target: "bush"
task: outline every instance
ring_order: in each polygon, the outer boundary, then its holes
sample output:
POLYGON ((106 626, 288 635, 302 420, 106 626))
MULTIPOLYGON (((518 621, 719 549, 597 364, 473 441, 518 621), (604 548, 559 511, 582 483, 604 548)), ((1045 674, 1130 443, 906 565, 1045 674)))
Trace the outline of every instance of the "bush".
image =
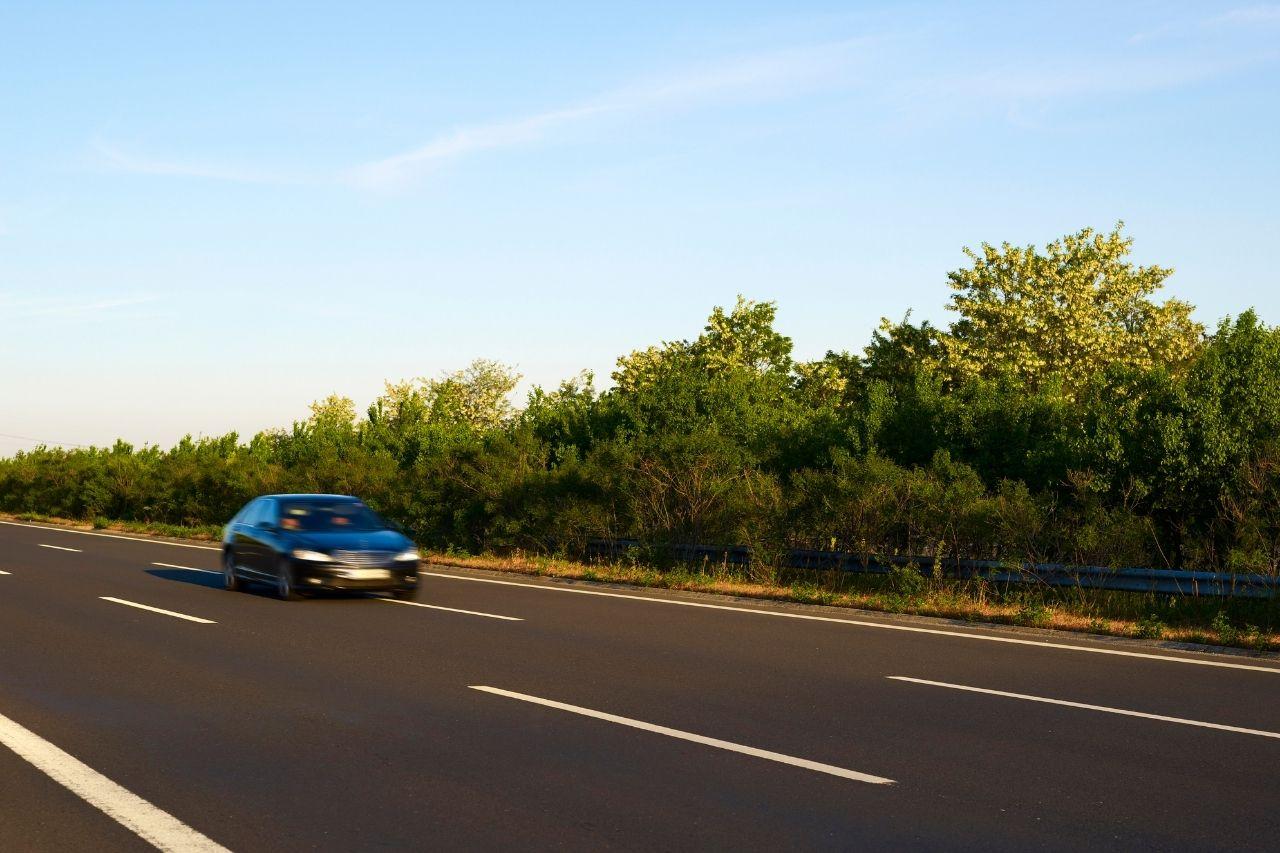
POLYGON ((1139 638, 1150 639, 1161 639, 1164 635, 1166 627, 1156 614, 1148 614, 1140 619, 1136 625, 1135 633, 1139 638))
POLYGON ((1033 627, 1044 627, 1050 624, 1052 620, 1052 612, 1042 600, 1035 599, 1023 602, 1016 612, 1014 619, 1016 623, 1033 627))
POLYGON ((927 581, 915 564, 903 566, 895 566, 890 570, 888 585, 891 590, 897 594, 909 598, 921 595, 926 589, 927 581))

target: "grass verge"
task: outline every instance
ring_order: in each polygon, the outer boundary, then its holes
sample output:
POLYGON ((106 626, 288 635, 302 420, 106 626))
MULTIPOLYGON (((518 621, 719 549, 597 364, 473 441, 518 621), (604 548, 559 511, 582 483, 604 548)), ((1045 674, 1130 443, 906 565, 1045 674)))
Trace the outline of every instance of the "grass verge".
POLYGON ((587 563, 532 554, 469 555, 452 552, 430 552, 427 559, 436 564, 542 576, 607 582, 896 613, 1126 637, 1242 648, 1258 651, 1280 651, 1280 639, 1271 628, 1280 622, 1280 601, 1200 599, 1083 589, 1004 587, 986 582, 927 578, 917 573, 900 572, 890 576, 829 572, 781 571, 770 577, 751 577, 735 567, 718 566, 658 568, 636 564, 587 563))
POLYGON ((63 518, 35 513, 22 513, 14 514, 0 513, 0 520, 18 521, 48 524, 86 531, 95 530, 134 533, 165 537, 213 541, 220 539, 222 532, 222 526, 208 525, 192 526, 150 522, 122 521, 98 518, 91 522, 63 518))
MULTIPOLYGON (((986 582, 928 578, 908 569, 885 575, 783 570, 748 573, 736 567, 714 565, 659 568, 639 563, 588 563, 527 553, 472 555, 453 552, 424 551, 425 560, 441 565, 491 570, 537 576, 619 583, 647 587, 724 594, 742 597, 813 604, 1106 635, 1224 646, 1261 651, 1280 651, 1280 601, 1178 597, 1070 588, 1003 586, 986 582)), ((0 514, 0 519, 45 523, 85 530, 101 530, 215 541, 221 536, 220 526, 190 526, 97 519, 90 523, 29 513, 14 515, 0 514)))

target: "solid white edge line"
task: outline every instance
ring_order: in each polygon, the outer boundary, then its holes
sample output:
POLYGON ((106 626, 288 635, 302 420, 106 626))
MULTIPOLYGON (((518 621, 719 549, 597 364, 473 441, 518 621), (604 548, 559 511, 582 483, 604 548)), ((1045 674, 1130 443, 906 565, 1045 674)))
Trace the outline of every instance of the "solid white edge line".
POLYGON ((879 622, 734 606, 604 591, 568 588, 563 586, 472 577, 445 573, 419 571, 421 575, 464 581, 514 586, 530 589, 625 599, 672 605, 746 613, 763 616, 845 624, 854 626, 1001 643, 1179 663, 1184 664, 1262 672, 1280 676, 1280 668, 1139 652, 1050 642, 879 622))
POLYGON ((220 575, 223 573, 219 571, 210 570, 187 566, 157 562, 153 562, 152 566, 177 569, 196 572, 220 575))
POLYGON ((109 596, 99 596, 100 600, 106 601, 165 615, 180 619, 203 624, 217 624, 215 621, 176 612, 156 607, 109 596))
POLYGON ((1280 739, 1280 732, 1260 730, 1117 708, 976 687, 903 676, 885 676, 891 680, 905 682, 1042 703, 1154 720, 1211 729, 1280 739))
POLYGON ((856 781, 880 785, 895 785, 894 780, 809 760, 705 736, 569 704, 493 687, 478 685, 468 685, 472 689, 569 712, 675 738, 785 764, 856 781))
POLYGON ((26 761, 85 801, 162 851, 203 851, 207 853, 226 853, 226 849, 176 818, 134 794, 64 751, 4 715, 0 715, 0 742, 26 761))
POLYGON ((82 553, 81 549, 67 547, 47 544, 41 543, 37 543, 37 546, 42 548, 58 550, 77 553, 82 553))
POLYGON ((0 576, 7 576, 11 575, 11 573, 7 571, 0 570, 0 576))
POLYGON ((93 531, 84 531, 61 527, 0 520, 0 525, 15 526, 71 534, 103 537, 145 543, 205 550, 218 551, 222 549, 215 546, 204 546, 186 543, 163 540, 104 533, 93 531))
POLYGON ((400 604, 445 611, 489 618, 508 621, 525 621, 521 618, 488 613, 428 604, 412 601, 383 598, 378 600, 384 601, 390 603, 400 604))

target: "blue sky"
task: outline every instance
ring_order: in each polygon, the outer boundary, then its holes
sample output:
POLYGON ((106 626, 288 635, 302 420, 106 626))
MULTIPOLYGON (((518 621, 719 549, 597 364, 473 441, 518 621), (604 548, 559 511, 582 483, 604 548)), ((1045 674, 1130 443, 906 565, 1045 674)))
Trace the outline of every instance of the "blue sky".
MULTIPOLYGON (((516 364, 528 383, 550 384, 588 367, 605 383, 617 355, 661 340, 695 336, 711 307, 743 295, 780 302, 779 323, 804 358, 863 346, 881 315, 947 320, 945 272, 964 264, 961 247, 985 241, 1041 244, 1068 231, 1125 220, 1140 260, 1176 267, 1167 292, 1195 303, 1205 323, 1256 305, 1265 320, 1280 323, 1280 3, 893 3, 221 4, 0 3, 0 433, 64 443, 148 442, 289 424, 313 400, 337 391, 366 406, 386 381, 434 374, 484 356, 516 364)), ((0 454, 31 446, 27 439, 0 437, 0 454)))

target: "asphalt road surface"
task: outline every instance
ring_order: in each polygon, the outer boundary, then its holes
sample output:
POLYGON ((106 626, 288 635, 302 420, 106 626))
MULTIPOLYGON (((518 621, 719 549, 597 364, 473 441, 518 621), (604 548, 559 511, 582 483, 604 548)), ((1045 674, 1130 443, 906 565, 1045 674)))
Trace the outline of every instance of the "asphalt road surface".
POLYGON ((217 549, 0 522, 0 850, 228 849, 246 851, 430 849, 1275 849, 1280 842, 1280 661, 1187 653, 1154 646, 652 591, 425 568, 419 607, 367 596, 278 602, 265 590, 223 592, 217 549))

